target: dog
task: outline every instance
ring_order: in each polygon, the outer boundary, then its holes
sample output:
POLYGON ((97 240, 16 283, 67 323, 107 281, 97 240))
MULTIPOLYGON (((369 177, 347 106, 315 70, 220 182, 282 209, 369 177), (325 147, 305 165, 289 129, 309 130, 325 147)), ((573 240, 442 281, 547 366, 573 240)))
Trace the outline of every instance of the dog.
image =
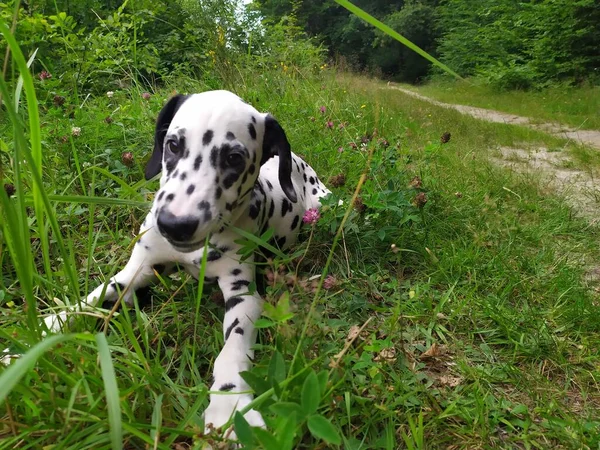
MULTIPOLYGON (((253 323, 261 316, 263 300, 256 292, 248 292, 255 279, 255 268, 253 255, 243 261, 237 253, 240 248, 238 229, 261 236, 268 228, 274 228, 273 241, 282 250, 295 243, 306 210, 320 207, 320 199, 330 192, 307 163, 292 152, 284 130, 272 115, 261 113, 231 92, 221 90, 189 95, 176 95, 169 100, 158 115, 154 138, 154 149, 145 169, 145 179, 151 179, 160 173, 160 188, 155 195, 151 209, 141 227, 130 258, 123 269, 88 295, 79 307, 94 307, 101 301, 115 302, 119 299, 132 305, 134 292, 151 284, 160 275, 168 275, 177 265, 198 279, 203 258, 205 239, 210 240, 206 256, 205 278, 217 282, 224 298, 225 312, 223 323, 224 345, 215 361, 209 405, 204 414, 207 432, 228 422, 234 413, 246 407, 253 399, 249 387, 239 374, 250 369, 257 332, 253 323)), ((67 320, 68 310, 44 318, 49 331, 58 332, 67 320)), ((259 412, 251 409, 244 415, 249 425, 264 428, 265 424, 259 412)), ((235 439, 235 434, 231 433, 228 438, 235 439)))

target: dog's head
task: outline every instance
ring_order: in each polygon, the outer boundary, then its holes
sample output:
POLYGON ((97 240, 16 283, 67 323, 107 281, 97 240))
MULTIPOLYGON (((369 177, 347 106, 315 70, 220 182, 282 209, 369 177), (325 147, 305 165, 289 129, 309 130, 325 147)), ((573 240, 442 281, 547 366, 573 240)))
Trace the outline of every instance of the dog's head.
POLYGON ((291 180, 292 160, 290 145, 282 128, 271 115, 260 113, 229 91, 211 91, 187 96, 178 95, 170 99, 160 112, 156 124, 154 149, 145 171, 146 178, 150 179, 162 171, 160 185, 153 206, 159 231, 177 250, 187 252, 196 250, 202 246, 206 236, 232 223, 246 210, 262 164, 275 155, 279 156, 279 181, 284 192, 291 201, 296 202, 296 194, 291 180))

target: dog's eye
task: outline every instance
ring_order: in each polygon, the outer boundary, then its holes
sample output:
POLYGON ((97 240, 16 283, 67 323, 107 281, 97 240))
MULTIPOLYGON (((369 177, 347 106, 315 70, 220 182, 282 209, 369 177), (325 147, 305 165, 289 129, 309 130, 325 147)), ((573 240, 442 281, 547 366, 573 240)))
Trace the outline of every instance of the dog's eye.
POLYGON ((167 147, 170 152, 174 154, 177 154, 180 150, 179 144, 177 141, 173 140, 169 140, 167 143, 167 147))
POLYGON ((236 152, 232 152, 227 155, 227 164, 232 167, 238 167, 243 165, 244 163, 244 156, 240 153, 236 152))

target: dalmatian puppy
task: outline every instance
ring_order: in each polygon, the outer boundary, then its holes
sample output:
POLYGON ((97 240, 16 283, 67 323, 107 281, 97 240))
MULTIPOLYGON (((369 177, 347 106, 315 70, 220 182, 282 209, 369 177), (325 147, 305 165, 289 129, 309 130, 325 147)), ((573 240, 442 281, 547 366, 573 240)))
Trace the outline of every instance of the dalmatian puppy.
MULTIPOLYGON (((131 305, 134 291, 153 283, 158 274, 169 274, 177 264, 197 279, 204 252, 205 238, 210 238, 204 277, 217 281, 225 300, 225 312, 223 324, 224 346, 215 361, 209 406, 205 412, 206 431, 223 426, 236 411, 248 405, 253 399, 249 387, 239 374, 250 369, 257 332, 253 323, 261 316, 263 300, 256 292, 248 292, 250 284, 255 280, 255 268, 252 257, 240 262, 237 228, 260 235, 272 226, 275 230, 274 241, 282 250, 295 243, 305 210, 319 206, 319 199, 331 192, 321 183, 313 168, 292 152, 284 130, 270 114, 262 114, 231 92, 221 90, 171 98, 160 112, 156 124, 154 149, 145 171, 145 178, 150 179, 162 172, 160 186, 150 211, 142 225, 129 261, 111 280, 95 289, 82 302, 82 307, 93 307, 101 301, 114 302, 120 298, 131 305)), ((59 331, 66 321, 68 311, 44 319, 50 331, 59 331)), ((252 426, 261 427, 265 425, 260 413, 251 409, 244 416, 252 426)))

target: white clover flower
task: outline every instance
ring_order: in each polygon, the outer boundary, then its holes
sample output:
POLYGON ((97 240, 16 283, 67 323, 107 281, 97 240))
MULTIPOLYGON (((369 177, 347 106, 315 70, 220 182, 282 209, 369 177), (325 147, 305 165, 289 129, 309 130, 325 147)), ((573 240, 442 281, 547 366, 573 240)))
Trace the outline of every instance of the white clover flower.
POLYGON ((112 91, 108 91, 106 94, 108 98, 112 98, 114 94, 114 92, 112 91))
POLYGON ((80 136, 81 132, 81 128, 79 127, 72 127, 72 135, 75 136, 80 136))

